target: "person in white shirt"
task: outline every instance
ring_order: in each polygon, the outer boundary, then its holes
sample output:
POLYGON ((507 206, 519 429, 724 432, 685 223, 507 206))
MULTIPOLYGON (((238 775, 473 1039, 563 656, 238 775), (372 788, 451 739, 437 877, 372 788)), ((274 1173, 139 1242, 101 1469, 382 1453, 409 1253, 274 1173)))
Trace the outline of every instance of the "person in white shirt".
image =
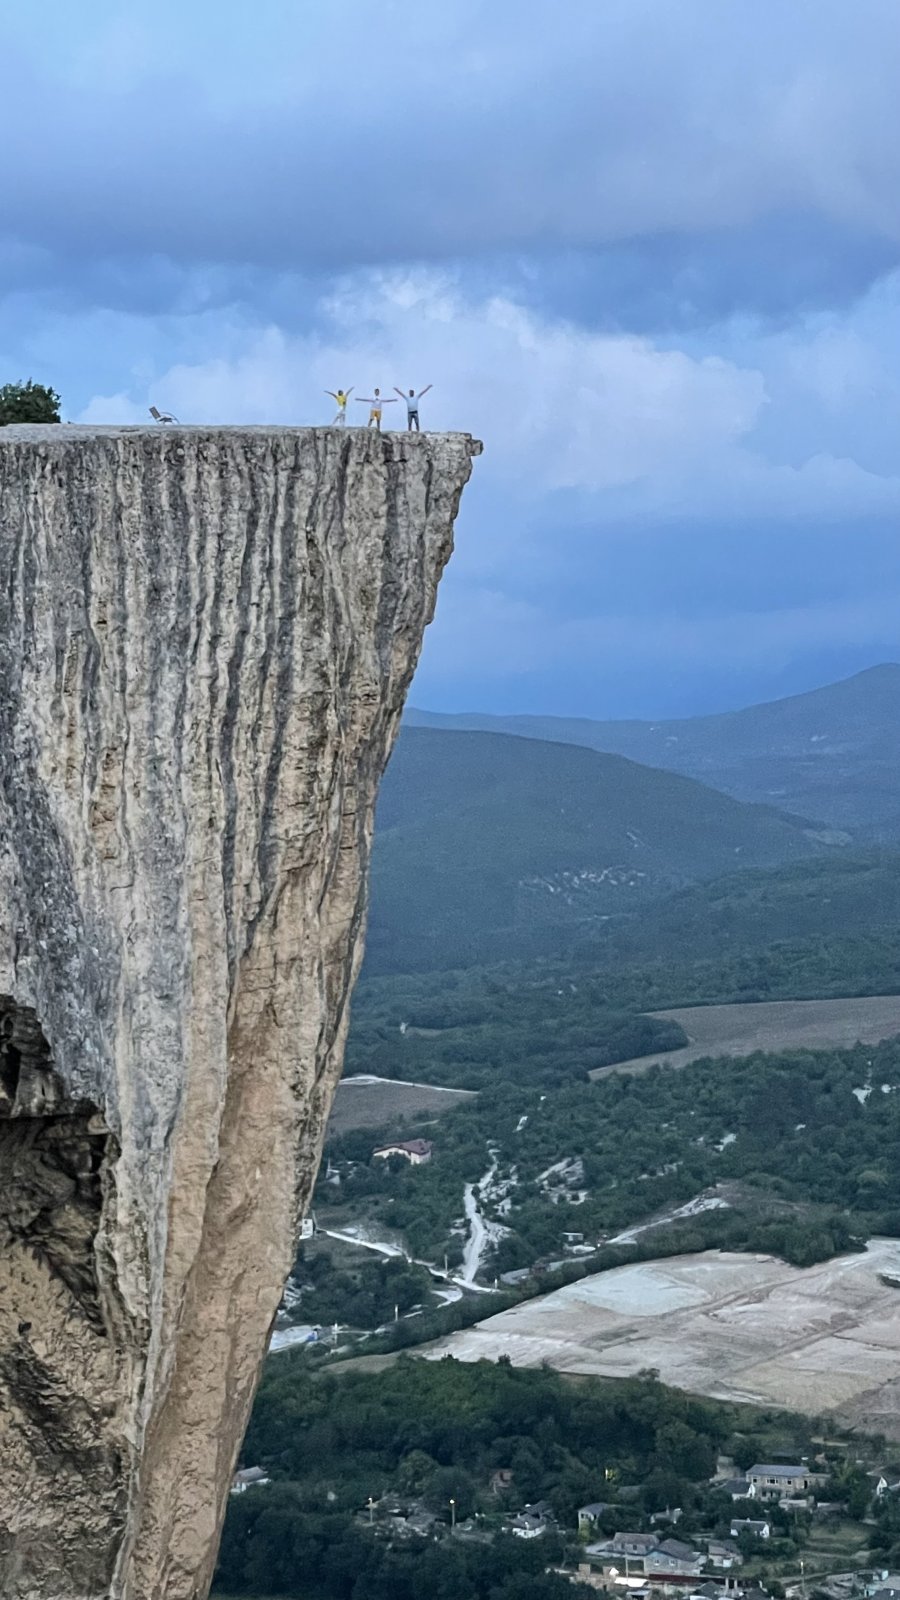
POLYGON ((367 426, 371 427, 374 423, 378 431, 381 431, 382 413, 383 404, 396 403, 393 399, 381 397, 380 389, 376 386, 373 397, 367 398, 359 397, 357 402, 367 404, 371 407, 367 426))
POLYGON ((420 431, 419 412, 419 400, 434 386, 430 384, 417 394, 412 388, 406 393, 395 386, 395 393, 405 400, 407 408, 407 420, 408 431, 420 431))

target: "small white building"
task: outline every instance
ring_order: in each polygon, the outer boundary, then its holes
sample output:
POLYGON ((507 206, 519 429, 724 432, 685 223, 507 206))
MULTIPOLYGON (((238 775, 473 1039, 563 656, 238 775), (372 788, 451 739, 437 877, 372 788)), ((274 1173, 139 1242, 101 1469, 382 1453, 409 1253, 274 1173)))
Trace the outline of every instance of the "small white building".
POLYGON ((733 1519, 730 1526, 730 1538, 738 1538, 742 1532, 764 1540, 769 1540, 771 1533, 771 1525, 766 1519, 733 1519))
POLYGON ((373 1159, 386 1160, 394 1156, 399 1156, 406 1160, 412 1165, 418 1165, 427 1162, 431 1159, 433 1146, 431 1141, 420 1138, 406 1141, 399 1141, 377 1148, 373 1152, 373 1159))
POLYGON ((230 1494, 240 1494, 252 1487, 260 1487, 269 1483, 270 1479, 261 1467, 256 1466, 239 1470, 234 1474, 230 1494))
POLYGON ((595 1528, 600 1517, 605 1513, 612 1509, 612 1504, 608 1502, 594 1502, 579 1508, 577 1512, 577 1520, 579 1531, 582 1532, 595 1528))

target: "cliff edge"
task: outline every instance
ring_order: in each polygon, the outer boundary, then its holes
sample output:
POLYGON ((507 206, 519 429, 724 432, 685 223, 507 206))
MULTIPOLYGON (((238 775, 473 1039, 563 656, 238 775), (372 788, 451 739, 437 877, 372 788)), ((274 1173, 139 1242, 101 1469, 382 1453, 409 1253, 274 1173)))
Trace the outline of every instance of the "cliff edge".
POLYGON ((231 1473, 317 1164, 327 1111, 341 1068, 350 992, 361 957, 374 800, 451 545, 454 516, 479 445, 466 435, 372 435, 359 430, 256 428, 95 428, 0 428, 0 1592, 11 1600, 194 1600, 207 1595, 231 1473))

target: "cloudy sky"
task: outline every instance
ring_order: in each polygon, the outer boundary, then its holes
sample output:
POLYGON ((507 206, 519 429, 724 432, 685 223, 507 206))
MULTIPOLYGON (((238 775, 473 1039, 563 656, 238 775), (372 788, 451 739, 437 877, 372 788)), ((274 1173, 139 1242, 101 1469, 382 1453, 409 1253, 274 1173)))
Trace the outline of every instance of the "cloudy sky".
POLYGON ((807 688, 900 654, 900 21, 896 0, 464 0, 252 0, 156 0, 140 7, 117 0, 5 8, 0 25, 0 86, 5 130, 0 215, 0 376, 53 382, 73 420, 141 420, 152 401, 194 421, 329 421, 323 388, 435 384, 423 415, 428 426, 468 429, 485 439, 413 698, 428 708, 650 716, 718 709, 807 688))

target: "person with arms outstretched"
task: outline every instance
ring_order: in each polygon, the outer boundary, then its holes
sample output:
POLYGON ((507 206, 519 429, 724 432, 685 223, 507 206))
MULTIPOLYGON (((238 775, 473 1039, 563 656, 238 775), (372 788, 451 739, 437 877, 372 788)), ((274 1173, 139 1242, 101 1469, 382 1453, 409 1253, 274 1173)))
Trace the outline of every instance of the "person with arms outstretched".
POLYGON ((353 391, 352 387, 345 390, 340 388, 336 391, 325 391, 330 397, 334 399, 338 407, 338 411, 331 426, 346 426, 347 414, 347 403, 353 391))
POLYGON ((419 401, 434 386, 430 384, 417 394, 412 388, 406 393, 395 386, 395 393, 405 400, 407 408, 407 423, 408 431, 420 431, 419 412, 419 401))
POLYGON ((367 426, 371 427, 374 423, 378 431, 381 431, 382 415, 383 404, 396 403, 393 399, 381 397, 380 389, 376 386, 373 397, 368 398, 358 397, 358 403, 368 404, 371 408, 367 426))

